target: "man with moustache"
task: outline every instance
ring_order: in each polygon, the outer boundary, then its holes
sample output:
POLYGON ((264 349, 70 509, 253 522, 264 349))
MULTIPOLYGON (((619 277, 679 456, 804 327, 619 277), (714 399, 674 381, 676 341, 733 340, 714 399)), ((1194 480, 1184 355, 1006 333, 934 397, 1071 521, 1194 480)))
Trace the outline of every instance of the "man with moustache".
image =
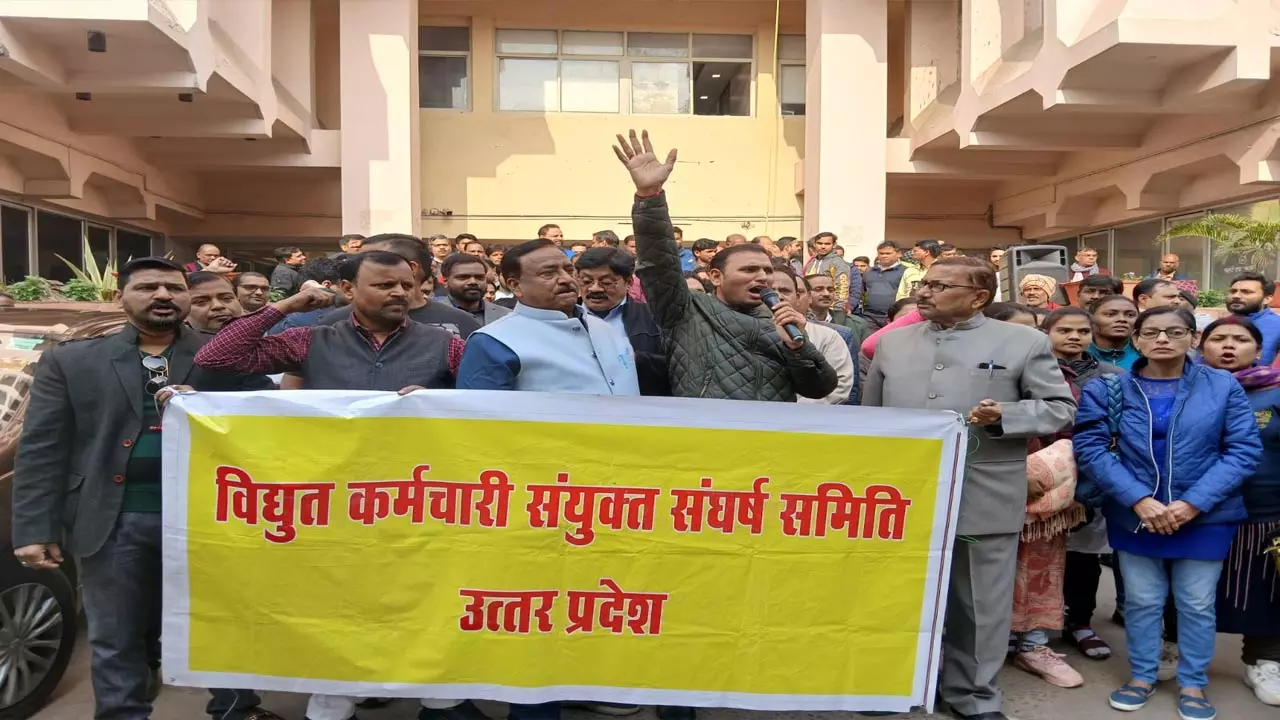
POLYGON ((221 275, 204 271, 188 273, 187 280, 190 296, 190 310, 186 323, 193 328, 202 332, 215 333, 228 322, 244 313, 237 299, 231 283, 221 275))
MULTIPOLYGON (((194 357, 210 336, 183 325, 192 300, 182 266, 164 258, 148 257, 130 261, 119 270, 117 295, 128 321, 119 334, 66 342, 44 353, 37 364, 26 417, 18 447, 13 483, 13 544, 24 573, 55 568, 69 555, 77 558, 91 654, 90 669, 97 718, 144 720, 152 716, 151 700, 160 683, 150 666, 161 613, 162 554, 161 491, 161 407, 174 390, 229 391, 270 389, 274 385, 264 377, 212 371, 195 366, 194 357)), ((231 720, 280 720, 279 716, 258 707, 260 699, 249 690, 214 689, 206 711, 213 717, 231 720)))
POLYGON ((1263 345, 1260 349, 1259 365, 1270 365, 1275 360, 1280 339, 1280 316, 1271 311, 1272 298, 1275 292, 1275 283, 1258 272, 1247 272, 1237 275, 1232 279, 1228 294, 1227 309, 1234 315, 1250 319, 1263 335, 1263 345))
POLYGON ((509 309, 485 300, 485 295, 488 290, 490 269, 481 258, 463 254, 456 254, 449 257, 443 262, 441 270, 448 290, 448 301, 456 308, 470 314, 476 321, 482 327, 510 313, 509 309))
POLYGON ((270 300, 270 281, 265 275, 255 272, 245 272, 234 277, 231 282, 236 292, 238 302, 246 313, 255 312, 265 306, 270 300))
POLYGON ((583 305, 589 313, 608 322, 634 351, 641 394, 647 396, 667 396, 671 394, 664 346, 661 333, 646 303, 634 299, 627 288, 635 285, 635 258, 614 248, 591 248, 577 259, 576 266, 583 305))

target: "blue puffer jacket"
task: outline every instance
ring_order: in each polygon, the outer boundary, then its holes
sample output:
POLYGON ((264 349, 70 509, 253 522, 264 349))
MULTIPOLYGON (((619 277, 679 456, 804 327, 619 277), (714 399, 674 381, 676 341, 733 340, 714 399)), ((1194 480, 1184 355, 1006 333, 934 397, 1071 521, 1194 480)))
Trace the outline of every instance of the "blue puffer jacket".
MULTIPOLYGON (((1096 483, 1106 495, 1102 510, 1110 526, 1136 531, 1141 523, 1131 507, 1149 495, 1166 505, 1179 499, 1202 511, 1195 523, 1231 523, 1243 521, 1246 516, 1241 487, 1258 466, 1263 451, 1252 408, 1244 390, 1230 373, 1187 362, 1178 390, 1171 419, 1167 482, 1161 482, 1152 449, 1150 413, 1146 398, 1130 373, 1118 376, 1123 398, 1117 456, 1111 452, 1107 387, 1103 379, 1094 380, 1082 391, 1073 440, 1078 468, 1083 481, 1096 483)), ((1134 374, 1147 363, 1145 358, 1134 364, 1134 374)))

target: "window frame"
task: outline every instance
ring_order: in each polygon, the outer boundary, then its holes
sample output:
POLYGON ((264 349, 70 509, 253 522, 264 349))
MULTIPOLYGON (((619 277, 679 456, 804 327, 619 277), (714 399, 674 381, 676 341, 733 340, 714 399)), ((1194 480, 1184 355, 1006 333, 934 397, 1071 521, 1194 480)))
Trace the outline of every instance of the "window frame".
POLYGON ((778 63, 775 69, 776 75, 777 101, 778 105, 777 110, 778 115, 785 118, 790 117, 802 118, 806 116, 807 110, 807 86, 805 96, 805 113, 795 114, 787 114, 783 112, 783 96, 782 67, 803 67, 807 85, 807 58, 793 59, 784 58, 781 51, 781 45, 784 37, 797 37, 803 41, 807 38, 804 34, 785 33, 779 33, 776 37, 778 63))
POLYGON ((661 117, 750 118, 756 117, 758 37, 752 32, 713 32, 642 30, 632 31, 607 28, 584 29, 571 27, 555 29, 545 27, 503 26, 494 28, 493 109, 494 113, 538 115, 550 113, 592 115, 631 115, 661 117), (557 64, 556 84, 557 110, 509 110, 501 108, 501 62, 505 59, 555 60, 557 64), (695 63, 717 63, 747 64, 750 81, 748 104, 749 112, 744 115, 696 115, 695 110, 696 103, 694 67, 695 63), (632 66, 643 63, 658 64, 682 63, 688 66, 688 85, 689 111, 682 113, 659 113, 635 112, 632 105, 633 78, 632 66), (605 111, 563 110, 563 62, 577 60, 618 63, 618 110, 614 112, 605 111), (622 35, 622 52, 618 55, 590 55, 566 54, 564 48, 564 36, 565 32, 584 32, 617 33, 622 35), (751 58, 735 58, 695 56, 693 52, 693 35, 726 35, 751 38, 751 58), (636 57, 629 54, 632 34, 684 35, 686 43, 686 55, 679 57, 636 57), (499 51, 499 32, 522 31, 555 32, 557 48, 555 54, 499 51))
POLYGON ((463 108, 448 107, 450 108, 425 107, 421 105, 422 100, 420 96, 418 109, 424 111, 462 113, 472 112, 473 108, 474 84, 472 80, 474 72, 473 66, 474 40, 472 27, 463 25, 419 24, 418 28, 461 28, 467 31, 469 49, 465 51, 452 51, 426 50, 419 46, 418 51, 418 58, 427 57, 465 57, 466 71, 466 102, 463 108))

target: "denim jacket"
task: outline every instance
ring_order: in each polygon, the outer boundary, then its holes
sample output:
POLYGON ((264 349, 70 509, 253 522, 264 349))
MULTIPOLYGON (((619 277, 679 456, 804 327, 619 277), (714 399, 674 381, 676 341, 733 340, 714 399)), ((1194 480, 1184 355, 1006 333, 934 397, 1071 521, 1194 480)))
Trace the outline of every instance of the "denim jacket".
MULTIPOLYGON (((1082 483, 1096 483, 1106 495, 1102 510, 1109 524, 1135 531, 1141 523, 1131 507, 1144 498, 1151 497, 1166 505, 1180 499, 1201 511, 1195 523, 1230 523, 1243 521, 1246 515, 1241 486, 1259 465, 1262 447, 1252 408, 1242 387, 1230 373, 1187 362, 1178 388, 1169 429, 1168 477, 1161 479, 1152 448, 1152 420, 1146 396, 1130 373, 1118 376, 1123 398, 1117 451, 1111 452, 1107 385, 1101 378, 1088 383, 1081 396, 1073 441, 1082 483)), ((1142 358, 1134 364, 1134 374, 1148 362, 1142 358)))

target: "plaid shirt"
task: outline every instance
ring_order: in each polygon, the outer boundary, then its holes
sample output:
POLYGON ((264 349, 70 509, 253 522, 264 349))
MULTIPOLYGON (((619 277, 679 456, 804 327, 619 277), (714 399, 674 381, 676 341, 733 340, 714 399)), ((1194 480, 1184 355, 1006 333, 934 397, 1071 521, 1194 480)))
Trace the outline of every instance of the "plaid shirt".
MULTIPOLYGON (((264 335, 285 316, 269 304, 261 310, 238 318, 228 323, 197 353, 196 363, 205 369, 238 374, 275 374, 300 371, 310 349, 313 327, 292 328, 274 335, 264 335)), ((357 321, 353 312, 350 320, 360 335, 376 353, 408 324, 408 320, 381 342, 357 321)), ((454 336, 448 350, 450 372, 456 377, 465 342, 454 336)))

